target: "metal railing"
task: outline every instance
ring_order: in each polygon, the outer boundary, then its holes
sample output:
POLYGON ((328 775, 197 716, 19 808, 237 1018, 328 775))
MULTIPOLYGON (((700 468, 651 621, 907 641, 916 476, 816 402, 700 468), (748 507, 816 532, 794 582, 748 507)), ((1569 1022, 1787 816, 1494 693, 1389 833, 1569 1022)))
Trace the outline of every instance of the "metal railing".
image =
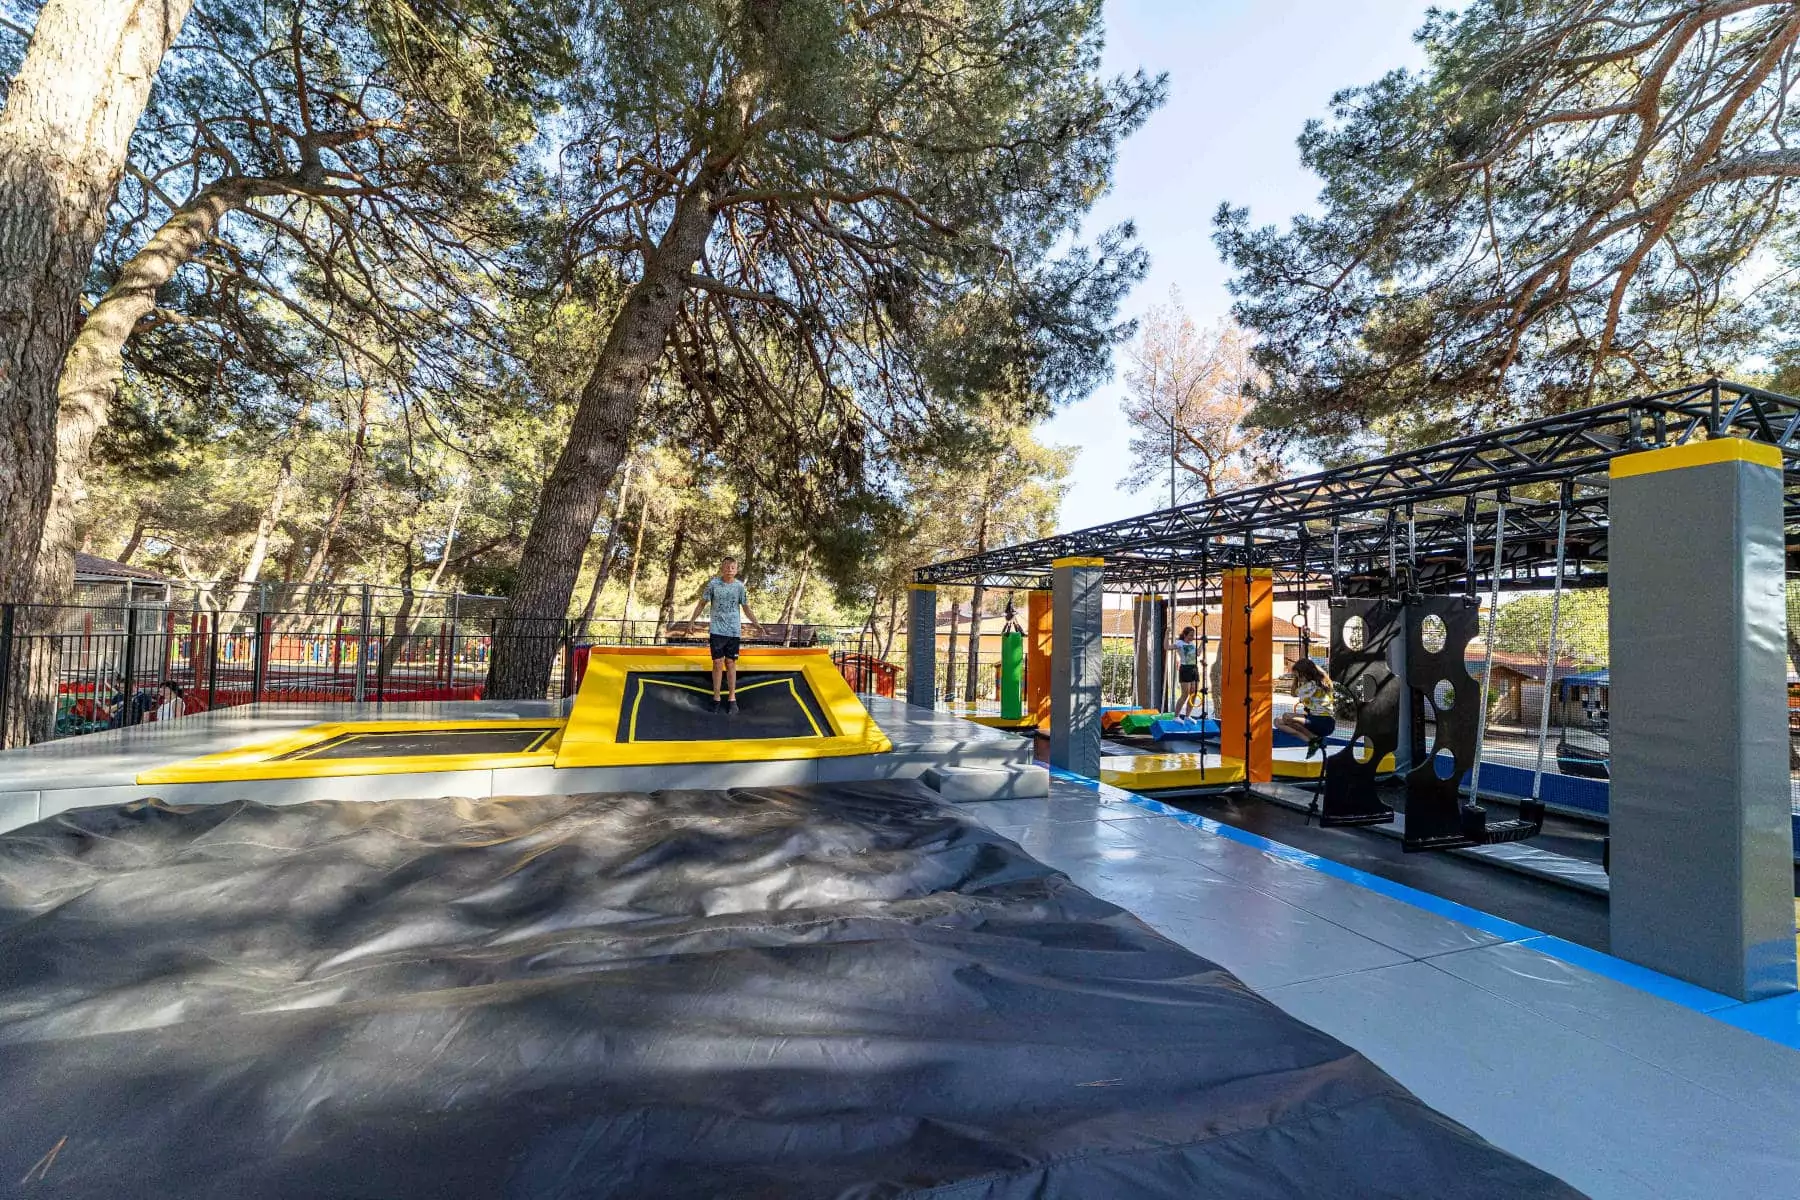
MULTIPOLYGON (((260 609, 232 614, 197 606, 58 605, 0 604, 0 745, 14 745, 140 724, 164 716, 261 703, 334 702, 389 703, 482 699, 504 602, 495 598, 415 594, 412 604, 368 588, 322 611, 260 609), (171 708, 163 683, 179 688, 181 702, 171 708)), ((527 623, 525 635, 551 663, 545 698, 568 697, 578 685, 577 649, 594 645, 651 645, 687 631, 655 620, 595 619, 583 624, 565 619, 527 623)), ((807 641, 828 646, 852 685, 871 694, 892 694, 893 674, 862 630, 806 626, 807 641)))

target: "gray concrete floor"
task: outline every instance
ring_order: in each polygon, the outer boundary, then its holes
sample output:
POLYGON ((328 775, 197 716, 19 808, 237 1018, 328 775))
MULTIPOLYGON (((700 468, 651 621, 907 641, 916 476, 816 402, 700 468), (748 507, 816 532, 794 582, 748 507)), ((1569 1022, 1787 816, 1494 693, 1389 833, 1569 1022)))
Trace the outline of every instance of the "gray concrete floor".
POLYGON ((1472 915, 1468 924, 1309 865, 1308 856, 1144 808, 1118 792, 1057 780, 1048 799, 969 804, 966 811, 1093 893, 1121 905, 1176 942, 1224 966, 1289 1012, 1353 1045, 1431 1104, 1509 1150, 1602 1200, 1650 1197, 1800 1197, 1800 1054, 1679 1003, 1570 963, 1533 930, 1472 915))

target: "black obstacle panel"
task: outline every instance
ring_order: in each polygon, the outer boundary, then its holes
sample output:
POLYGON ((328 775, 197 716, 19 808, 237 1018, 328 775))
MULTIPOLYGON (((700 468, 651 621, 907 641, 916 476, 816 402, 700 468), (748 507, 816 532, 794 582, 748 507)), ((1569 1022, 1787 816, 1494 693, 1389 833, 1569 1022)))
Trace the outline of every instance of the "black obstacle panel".
POLYGON ((1394 820, 1393 809, 1380 800, 1375 783, 1381 761, 1398 747, 1401 682, 1388 666, 1389 648, 1402 634, 1404 620, 1398 600, 1386 599, 1334 598, 1331 602, 1331 644, 1329 672, 1340 696, 1354 708, 1354 727, 1349 745, 1328 755, 1324 763, 1319 813, 1322 826, 1387 824, 1394 820))
POLYGON ((1431 708, 1436 732, 1430 751, 1405 776, 1407 802, 1403 846, 1408 851, 1436 850, 1520 840, 1537 835, 1542 825, 1543 805, 1527 800, 1520 805, 1522 819, 1488 822, 1486 809, 1473 797, 1466 802, 1460 794, 1461 778, 1475 766, 1482 719, 1480 681, 1469 674, 1467 647, 1479 631, 1479 600, 1471 595, 1413 595, 1406 604, 1407 682, 1417 712, 1431 708))
POLYGON ((342 734, 322 742, 277 756, 273 761, 336 759, 374 759, 417 756, 424 757, 476 754, 501 754, 524 753, 537 749, 556 732, 556 727, 508 725, 490 728, 477 728, 358 732, 342 734))
POLYGON ((1573 1200, 1577 1193, 1431 1109, 1353 1049, 1281 1011, 1238 981, 909 783, 503 798, 499 800, 89 807, 0 836, 0 1187, 61 1200, 382 1197, 386 1200, 911 1196, 1132 1198, 1441 1197, 1573 1200))
POLYGON ((632 671, 626 677, 616 738, 618 742, 672 742, 833 737, 833 728, 802 671, 740 671, 737 677, 738 713, 714 712, 710 674, 704 672, 632 671))

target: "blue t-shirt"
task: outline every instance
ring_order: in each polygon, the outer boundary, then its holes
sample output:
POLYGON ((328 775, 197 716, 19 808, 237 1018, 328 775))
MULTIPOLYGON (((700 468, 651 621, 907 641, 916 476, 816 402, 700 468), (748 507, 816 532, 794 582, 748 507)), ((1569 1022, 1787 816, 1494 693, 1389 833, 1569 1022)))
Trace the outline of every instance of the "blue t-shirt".
POLYGON ((747 590, 741 580, 734 580, 728 583, 716 576, 708 581, 703 590, 703 597, 711 605, 711 613, 709 631, 711 635, 734 637, 741 637, 741 608, 747 601, 747 590))
POLYGON ((1195 642, 1178 639, 1174 643, 1179 665, 1184 666, 1197 666, 1197 658, 1198 648, 1195 642))

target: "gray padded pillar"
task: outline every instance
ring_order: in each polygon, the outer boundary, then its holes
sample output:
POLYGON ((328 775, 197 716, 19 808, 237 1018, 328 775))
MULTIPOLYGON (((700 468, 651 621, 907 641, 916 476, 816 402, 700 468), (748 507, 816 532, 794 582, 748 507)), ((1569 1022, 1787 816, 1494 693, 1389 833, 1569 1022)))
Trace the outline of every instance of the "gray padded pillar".
POLYGON ((1103 576, 1101 558, 1066 558, 1053 561, 1051 704, 1049 755, 1051 764, 1091 778, 1099 777, 1100 735, 1103 576))
POLYGON ((1611 949, 1618 956, 1748 1002, 1796 989, 1786 689, 1782 459, 1773 447, 1736 439, 1721 439, 1620 457, 1612 462, 1610 511, 1611 949))
POLYGON ((936 655, 936 588, 930 585, 912 584, 909 588, 907 674, 906 698, 909 704, 928 709, 935 708, 936 692, 935 677, 936 655))
POLYGON ((1154 595, 1133 596, 1134 702, 1136 707, 1163 710, 1166 692, 1167 632, 1167 606, 1162 597, 1154 595))

